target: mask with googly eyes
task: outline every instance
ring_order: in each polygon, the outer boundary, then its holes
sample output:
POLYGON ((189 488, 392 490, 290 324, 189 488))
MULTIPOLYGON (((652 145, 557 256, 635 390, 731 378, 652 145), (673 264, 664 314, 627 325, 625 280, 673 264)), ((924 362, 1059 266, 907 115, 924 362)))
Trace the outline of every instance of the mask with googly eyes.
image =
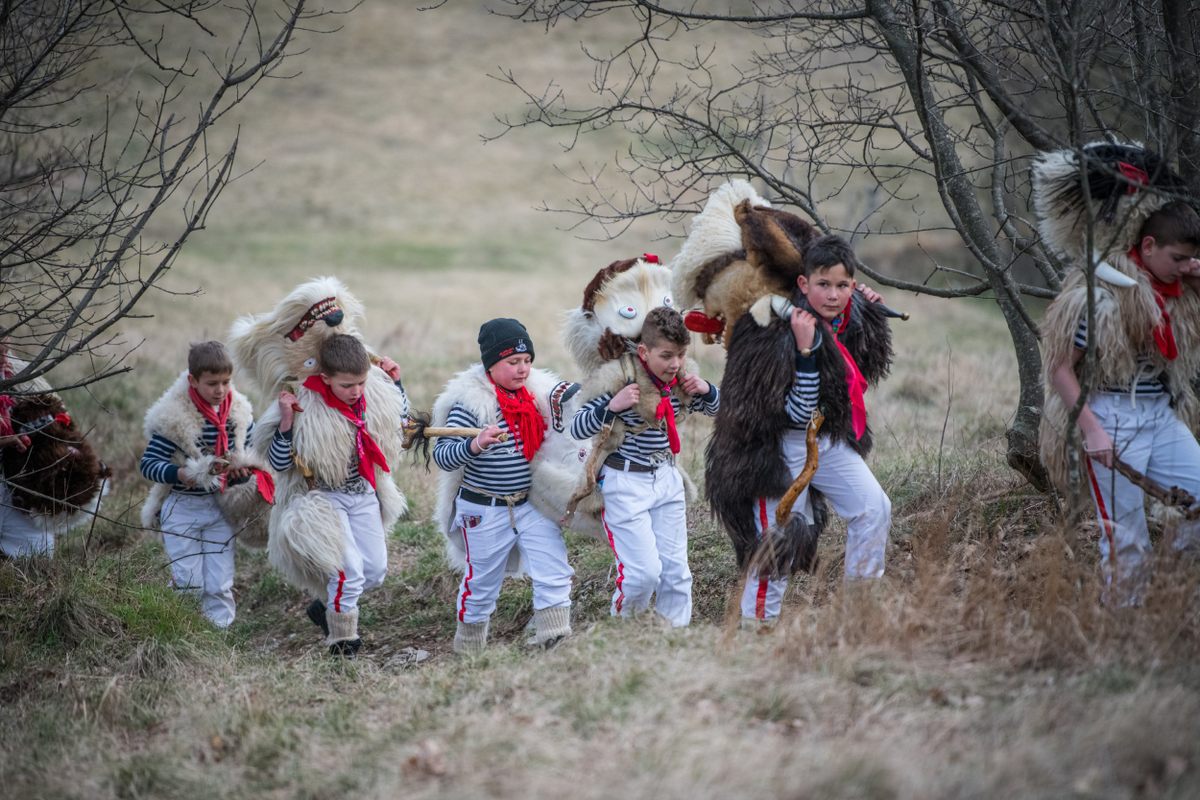
POLYGON ((568 312, 565 330, 566 343, 577 363, 586 372, 591 372, 606 362, 631 349, 640 335, 647 313, 660 306, 674 307, 670 285, 671 271, 650 253, 641 257, 615 262, 597 272, 585 290, 582 306, 568 312))

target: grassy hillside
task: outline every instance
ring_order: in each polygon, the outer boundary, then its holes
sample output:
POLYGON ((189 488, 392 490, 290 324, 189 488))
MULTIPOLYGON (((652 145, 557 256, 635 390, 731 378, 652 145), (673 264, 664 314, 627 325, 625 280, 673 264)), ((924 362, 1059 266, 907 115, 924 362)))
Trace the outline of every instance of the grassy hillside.
MULTIPOLYGON (((66 540, 56 560, 0 561, 0 782, 6 797, 645 797, 1193 797, 1200 791, 1200 569, 1164 558, 1145 608, 1115 612, 1100 607, 1093 527, 1067 524, 1053 500, 1030 493, 1003 464, 1004 428, 1015 398, 1015 372, 1004 326, 986 301, 941 302, 889 294, 914 320, 894 325, 898 357, 891 379, 866 397, 879 444, 870 461, 896 508, 886 579, 850 593, 841 584, 844 526, 837 522, 821 546, 821 570, 790 588, 784 624, 766 636, 736 628, 737 577, 729 544, 701 505, 691 509, 691 561, 696 580, 696 618, 690 630, 665 631, 651 618, 621 624, 606 617, 613 559, 600 543, 571 536, 576 635, 548 653, 524 646, 531 593, 526 583, 506 584, 493 625, 494 645, 480 661, 466 664, 449 653, 456 577, 445 566, 430 518, 434 475, 407 463, 397 473, 414 511, 390 536, 391 575, 361 607, 365 645, 357 663, 331 662, 302 611, 307 599, 270 571, 261 552, 238 553, 238 621, 226 633, 211 630, 189 602, 169 591, 162 547, 119 524, 134 519, 147 487, 136 475, 142 412, 182 365, 187 341, 224 336, 235 316, 263 310, 309 275, 336 274, 365 302, 371 344, 400 361, 414 405, 426 409, 450 375, 475 360, 478 322, 500 314, 525 320, 537 344, 538 364, 572 375, 558 326, 596 269, 621 256, 676 247, 660 223, 642 222, 615 242, 583 242, 535 206, 567 202, 577 189, 561 172, 601 164, 622 146, 614 135, 565 154, 552 133, 533 130, 484 144, 494 116, 521 102, 486 76, 504 64, 536 83, 585 81, 590 69, 569 26, 549 32, 495 20, 469 3, 421 13, 411 4, 373 2, 345 17, 343 31, 310 38, 302 76, 262 86, 242 110, 241 163, 259 166, 234 184, 169 279, 168 288, 196 295, 155 295, 125 333, 138 347, 132 376, 69 397, 117 473, 104 520, 66 540)), ((705 429, 684 439, 684 466, 700 478, 705 429)), ((703 371, 720 381, 721 353, 697 346, 703 371)), ((616 42, 620 30, 592 26, 616 42)))

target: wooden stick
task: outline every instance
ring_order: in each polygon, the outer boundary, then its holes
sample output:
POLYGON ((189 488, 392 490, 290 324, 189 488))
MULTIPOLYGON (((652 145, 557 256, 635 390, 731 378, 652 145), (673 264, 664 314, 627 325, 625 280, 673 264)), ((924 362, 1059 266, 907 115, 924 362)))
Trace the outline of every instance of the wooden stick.
POLYGON ((1182 510, 1185 520, 1192 521, 1200 518, 1200 508, 1195 497, 1185 490, 1178 486, 1164 487, 1131 466, 1114 455, 1113 460, 1113 468, 1146 493, 1168 507, 1176 508, 1182 510))
POLYGON ((807 427, 806 438, 806 461, 801 471, 792 484, 782 497, 776 509, 775 518, 776 526, 780 528, 784 527, 800 494, 807 488, 818 466, 818 453, 817 438, 819 430, 825 418, 818 408, 814 410, 807 427))

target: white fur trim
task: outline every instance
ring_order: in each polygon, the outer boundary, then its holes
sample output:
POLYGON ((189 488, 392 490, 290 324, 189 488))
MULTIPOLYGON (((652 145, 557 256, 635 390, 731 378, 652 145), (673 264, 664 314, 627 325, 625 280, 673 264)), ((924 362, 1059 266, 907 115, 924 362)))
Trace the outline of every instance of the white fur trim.
POLYGON ((291 583, 317 597, 325 596, 328 579, 342 568, 345 546, 345 537, 340 517, 330 502, 318 492, 307 492, 296 496, 285 505, 277 504, 272 513, 271 532, 268 544, 268 560, 291 583))

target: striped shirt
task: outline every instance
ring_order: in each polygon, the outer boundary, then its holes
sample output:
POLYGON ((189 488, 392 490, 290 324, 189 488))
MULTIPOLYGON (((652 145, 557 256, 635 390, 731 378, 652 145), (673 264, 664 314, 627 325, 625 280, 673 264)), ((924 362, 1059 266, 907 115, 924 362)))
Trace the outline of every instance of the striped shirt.
MULTIPOLYGON (((604 393, 590 401, 577 411, 572 421, 571 432, 572 437, 579 440, 588 439, 600 432, 605 425, 618 418, 627 426, 624 439, 616 451, 616 455, 643 466, 655 466, 669 460, 672 456, 665 427, 648 426, 634 407, 620 412, 614 412, 607 407, 614 393, 604 393)), ((690 411, 697 411, 708 416, 715 415, 719 406, 719 389, 712 383, 707 394, 693 398, 686 407, 690 411)), ((673 393, 669 399, 677 415, 681 414, 683 406, 673 393)))
MULTIPOLYGON (((139 467, 142 475, 149 480, 159 483, 171 484, 174 492, 190 495, 208 495, 214 492, 205 488, 188 486, 180 482, 178 473, 180 466, 172 461, 176 453, 180 451, 178 445, 160 434, 154 433, 142 456, 139 467)), ((212 422, 205 420, 198 443, 196 443, 203 454, 213 454, 217 439, 217 428, 212 422)), ((230 418, 226 423, 227 436, 231 439, 235 436, 234 421, 230 418)), ((253 424, 248 427, 245 447, 249 450, 253 424)), ((231 481, 232 485, 243 481, 231 481)))
MULTIPOLYGON (((1154 397, 1167 392, 1164 372, 1154 365, 1149 355, 1141 352, 1135 361, 1136 372, 1131 384, 1123 386, 1113 385, 1098 387, 1096 391, 1109 393, 1130 394, 1140 397, 1154 397)), ((1086 311, 1080 318, 1073 341, 1075 348, 1086 351, 1088 338, 1086 311)))
MULTIPOLYGON (((276 472, 284 472, 293 468, 295 464, 293 445, 293 429, 283 432, 276 428, 267 455, 268 463, 276 472)), ((367 494, 375 491, 367 479, 360 475, 357 454, 352 451, 347 468, 347 480, 338 486, 332 486, 317 477, 316 482, 317 488, 328 491, 334 491, 349 494, 367 494)), ((393 382, 404 398, 403 413, 407 416, 409 408, 407 396, 404 392, 401 380, 397 379, 393 382)))
MULTIPOLYGON (((520 443, 514 436, 507 441, 494 444, 479 454, 473 453, 469 447, 474 437, 454 437, 444 436, 438 438, 434 448, 433 458, 441 470, 452 471, 463 468, 463 485, 499 496, 527 491, 532 483, 530 467, 519 448, 520 443)), ((447 427, 482 427, 476 416, 459 404, 455 404, 450 411, 446 423, 447 427)), ((505 433, 509 430, 506 422, 501 414, 496 425, 505 433)))
POLYGON ((820 378, 815 353, 823 342, 822 332, 818 329, 811 349, 814 355, 804 356, 797 350, 795 358, 795 377, 785 403, 785 410, 793 429, 805 429, 819 401, 820 378))

